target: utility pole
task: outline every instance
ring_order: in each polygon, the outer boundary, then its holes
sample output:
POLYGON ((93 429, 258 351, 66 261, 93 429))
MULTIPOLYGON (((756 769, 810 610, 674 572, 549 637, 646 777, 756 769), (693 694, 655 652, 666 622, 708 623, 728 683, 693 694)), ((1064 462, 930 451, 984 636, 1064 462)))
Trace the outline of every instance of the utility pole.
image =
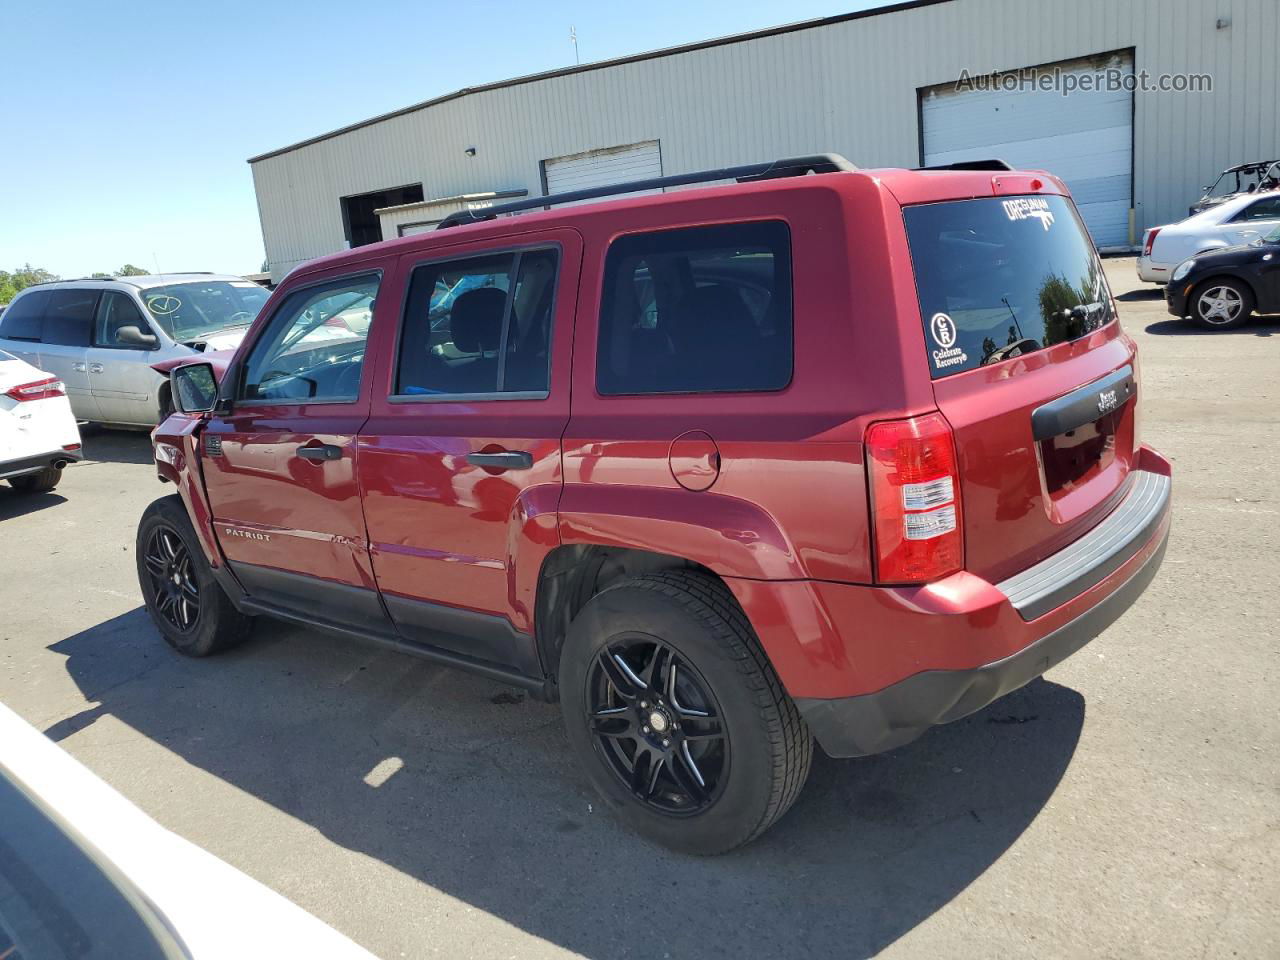
POLYGON ((571 25, 570 29, 569 38, 574 47, 575 59, 575 65, 580 65, 580 61, 577 36, 575 27, 571 25))

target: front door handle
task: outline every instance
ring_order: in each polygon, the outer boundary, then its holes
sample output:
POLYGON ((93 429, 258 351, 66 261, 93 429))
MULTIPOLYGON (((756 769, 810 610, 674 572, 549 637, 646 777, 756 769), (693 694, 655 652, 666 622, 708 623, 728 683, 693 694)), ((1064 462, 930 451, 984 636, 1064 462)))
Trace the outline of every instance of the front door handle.
POLYGON ((315 462, 340 459, 342 455, 342 448, 338 446, 325 444, 301 446, 296 449, 297 456, 315 462))
POLYGON ((73 372, 87 372, 87 367, 86 363, 82 362, 73 362, 72 366, 73 372))
POLYGON ((99 374, 103 372, 104 368, 102 363, 95 362, 89 364, 89 371, 92 373, 99 374))
POLYGON ((487 453, 471 453, 466 456, 467 461, 470 465, 492 469, 530 469, 533 465, 533 458, 531 453, 520 451, 502 451, 487 453))

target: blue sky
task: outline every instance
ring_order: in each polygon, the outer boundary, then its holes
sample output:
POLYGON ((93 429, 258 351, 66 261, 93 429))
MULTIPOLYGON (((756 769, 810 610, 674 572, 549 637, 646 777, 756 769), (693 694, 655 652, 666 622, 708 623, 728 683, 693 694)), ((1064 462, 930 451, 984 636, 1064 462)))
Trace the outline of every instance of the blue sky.
POLYGON ((884 0, 737 0, 733 4, 651 0, 642 5, 589 2, 343 2, 316 0, 294 4, 259 2, 190 3, 183 0, 107 4, 82 0, 17 1, 5 5, 6 34, 0 66, 0 107, 8 123, 0 155, 0 270, 28 262, 67 277, 112 270, 129 261, 147 269, 249 272, 258 270, 264 253, 247 157, 455 89, 573 64, 569 27, 576 26, 583 63, 743 31, 882 5, 884 0))

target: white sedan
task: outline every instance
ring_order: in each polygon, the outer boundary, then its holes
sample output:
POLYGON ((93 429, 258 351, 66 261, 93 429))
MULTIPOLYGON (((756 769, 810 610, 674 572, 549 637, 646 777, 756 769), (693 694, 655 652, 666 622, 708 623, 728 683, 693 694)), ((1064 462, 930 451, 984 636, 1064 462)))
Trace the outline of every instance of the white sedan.
POLYGON ((1141 280, 1165 285, 1176 267, 1185 260, 1207 251, 1245 244, 1268 234, 1280 223, 1280 190, 1238 196, 1177 223, 1148 229, 1144 235, 1143 251, 1137 262, 1137 272, 1141 280))
POLYGON ((376 960, 371 954, 280 895, 161 826, 5 706, 0 704, 0 917, 0 959, 107 957, 135 960, 279 960, 283 957, 334 960, 376 960))
POLYGON ((82 458, 81 438, 63 383, 55 377, 0 349, 0 479, 6 479, 14 489, 24 492, 48 492, 58 485, 64 465, 82 458))

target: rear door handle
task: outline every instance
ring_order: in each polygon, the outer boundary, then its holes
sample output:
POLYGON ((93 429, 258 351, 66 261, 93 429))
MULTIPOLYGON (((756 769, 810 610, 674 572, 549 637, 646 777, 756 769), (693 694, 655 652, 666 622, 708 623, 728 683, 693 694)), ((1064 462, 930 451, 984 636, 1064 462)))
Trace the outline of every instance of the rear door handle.
POLYGON ((82 362, 73 362, 72 367, 73 371, 78 372, 87 372, 87 367, 86 363, 82 362))
POLYGON ((467 462, 474 466, 496 469, 530 469, 533 465, 533 458, 530 453, 521 451, 503 451, 488 453, 471 453, 466 456, 467 462))
POLYGON ((104 368, 102 363, 95 362, 89 364, 89 371, 92 373, 99 374, 103 372, 104 368))
POLYGON ((338 446, 325 444, 301 446, 296 449, 297 456, 315 462, 340 459, 342 455, 342 448, 338 446))

